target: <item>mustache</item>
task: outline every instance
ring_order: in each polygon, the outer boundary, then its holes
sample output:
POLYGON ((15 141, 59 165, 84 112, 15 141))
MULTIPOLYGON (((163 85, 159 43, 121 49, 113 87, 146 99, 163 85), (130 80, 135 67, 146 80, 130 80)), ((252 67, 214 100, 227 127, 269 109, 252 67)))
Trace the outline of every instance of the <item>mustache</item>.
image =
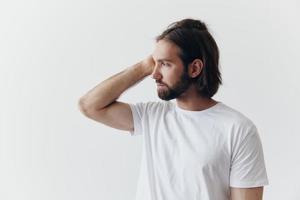
POLYGON ((156 84, 158 84, 167 85, 159 81, 156 81, 156 84))
POLYGON ((165 84, 160 82, 156 82, 156 85, 161 85, 167 87, 169 86, 165 84))

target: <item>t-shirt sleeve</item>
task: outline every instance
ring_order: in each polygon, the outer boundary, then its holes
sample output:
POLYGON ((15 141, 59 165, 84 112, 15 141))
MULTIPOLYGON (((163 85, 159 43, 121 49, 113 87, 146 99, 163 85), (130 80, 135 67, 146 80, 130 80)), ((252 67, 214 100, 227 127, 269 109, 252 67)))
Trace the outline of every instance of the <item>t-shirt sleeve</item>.
POLYGON ((132 104, 131 102, 129 105, 131 109, 132 113, 134 126, 134 130, 133 131, 129 131, 131 135, 132 136, 141 135, 143 132, 142 120, 144 116, 145 110, 145 103, 143 102, 132 104))
POLYGON ((230 187, 247 188, 264 186, 269 184, 265 165, 262 144, 260 138, 255 125, 251 125, 250 127, 246 128, 246 132, 245 137, 240 141, 242 142, 237 142, 233 150, 231 163, 230 178, 230 187))

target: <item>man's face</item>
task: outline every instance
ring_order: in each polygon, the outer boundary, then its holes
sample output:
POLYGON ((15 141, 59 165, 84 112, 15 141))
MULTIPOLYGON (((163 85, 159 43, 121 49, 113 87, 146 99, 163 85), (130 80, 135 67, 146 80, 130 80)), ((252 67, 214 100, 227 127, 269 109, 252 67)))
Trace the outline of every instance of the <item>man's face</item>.
POLYGON ((179 48, 174 44, 165 40, 159 40, 156 44, 154 52, 152 55, 155 62, 155 68, 152 74, 152 78, 156 80, 158 96, 163 100, 167 100, 168 101, 181 96, 189 87, 191 83, 191 79, 188 74, 184 69, 184 66, 179 56, 179 48))

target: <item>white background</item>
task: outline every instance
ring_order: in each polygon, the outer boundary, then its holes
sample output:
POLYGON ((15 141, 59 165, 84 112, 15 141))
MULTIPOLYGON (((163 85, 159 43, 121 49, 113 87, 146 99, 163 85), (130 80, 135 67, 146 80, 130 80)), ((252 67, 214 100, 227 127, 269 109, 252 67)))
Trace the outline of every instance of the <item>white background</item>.
MULTIPOLYGON (((299 200, 300 158, 299 132, 300 116, 300 69, 299 54, 300 50, 299 5, 298 0, 263 1, 265 0, 207 1, 145 1, 53 0, 49 1, 33 0, 2 0, 0 4, 0 172, 0 200, 99 200, 133 200, 135 193, 141 156, 141 137, 131 137, 128 132, 113 129, 84 117, 80 112, 77 105, 80 97, 106 78, 128 67, 152 53, 154 45, 154 37, 163 31, 171 22, 188 17, 204 20, 219 45, 221 56, 220 65, 224 83, 214 98, 240 111, 251 119, 257 126, 262 140, 270 185, 265 187, 264 200, 299 200)), ((157 100, 155 82, 150 77, 121 95, 120 101, 133 102, 157 100)))

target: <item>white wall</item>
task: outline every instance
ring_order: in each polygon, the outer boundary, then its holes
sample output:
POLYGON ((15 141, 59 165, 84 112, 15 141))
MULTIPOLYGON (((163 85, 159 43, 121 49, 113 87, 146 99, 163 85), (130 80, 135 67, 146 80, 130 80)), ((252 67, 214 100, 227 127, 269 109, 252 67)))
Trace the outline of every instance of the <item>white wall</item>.
MULTIPOLYGON (((134 198, 138 176, 141 153, 141 137, 131 137, 127 132, 115 130, 84 117, 79 111, 77 105, 79 98, 101 81, 142 59, 153 51, 154 37, 173 21, 188 17, 192 17, 205 20, 220 47, 221 57, 221 67, 224 83, 215 98, 239 110, 252 119, 259 129, 263 145, 270 185, 265 187, 264 200, 300 200, 299 184, 300 152, 299 138, 300 100, 300 64, 299 60, 300 44, 299 38, 300 32, 298 18, 299 2, 295 0, 265 1, 261 0, 243 1, 245 0, 225 1, 208 0, 204 1, 149 1, 145 3, 140 1, 54 0, 50 1, 32 0, 0 1, 0 174, 0 200, 80 200, 84 199, 129 200, 134 198)), ((121 100, 131 102, 158 100, 153 79, 148 78, 121 96, 121 100)))

